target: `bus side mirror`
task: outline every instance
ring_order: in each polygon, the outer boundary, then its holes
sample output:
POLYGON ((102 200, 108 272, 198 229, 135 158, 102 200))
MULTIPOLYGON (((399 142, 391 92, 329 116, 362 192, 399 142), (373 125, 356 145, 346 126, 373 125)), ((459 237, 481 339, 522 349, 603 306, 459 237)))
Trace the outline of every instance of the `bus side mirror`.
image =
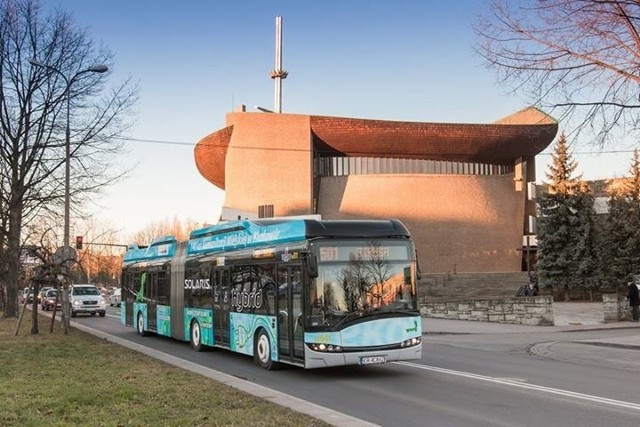
POLYGON ((404 268, 404 283, 406 284, 410 284, 412 283, 411 276, 411 267, 408 267, 404 268))
POLYGON ((422 278, 420 266, 419 263, 418 252, 416 249, 415 253, 416 259, 416 272, 417 280, 419 280, 422 278))
POLYGON ((306 262, 307 260, 306 265, 307 273, 310 278, 317 278, 318 276, 318 266, 317 257, 313 254, 309 254, 307 257, 306 262))

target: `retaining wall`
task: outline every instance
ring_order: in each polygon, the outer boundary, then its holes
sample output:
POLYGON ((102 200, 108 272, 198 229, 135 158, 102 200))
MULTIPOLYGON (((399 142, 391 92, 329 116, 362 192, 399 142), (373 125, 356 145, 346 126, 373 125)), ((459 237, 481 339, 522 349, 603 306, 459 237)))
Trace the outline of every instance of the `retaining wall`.
POLYGON ((604 313, 604 322, 606 323, 622 321, 631 319, 631 308, 627 297, 619 294, 603 294, 602 298, 604 313))
POLYGON ((554 326, 553 299, 549 296, 538 296, 536 297, 502 298, 498 299, 474 299, 451 301, 421 301, 420 308, 422 316, 429 318, 464 320, 528 325, 549 326, 554 326))

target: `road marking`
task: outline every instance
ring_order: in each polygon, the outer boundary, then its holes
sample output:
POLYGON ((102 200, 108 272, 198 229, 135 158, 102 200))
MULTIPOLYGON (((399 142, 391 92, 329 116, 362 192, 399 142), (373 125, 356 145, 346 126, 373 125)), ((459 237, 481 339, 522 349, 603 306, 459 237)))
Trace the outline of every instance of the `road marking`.
POLYGON ((640 404, 633 403, 575 392, 549 387, 532 384, 508 379, 504 379, 482 375, 425 365, 408 362, 392 362, 396 364, 414 368, 469 378, 489 382, 536 391, 570 397, 583 400, 640 411, 640 404))

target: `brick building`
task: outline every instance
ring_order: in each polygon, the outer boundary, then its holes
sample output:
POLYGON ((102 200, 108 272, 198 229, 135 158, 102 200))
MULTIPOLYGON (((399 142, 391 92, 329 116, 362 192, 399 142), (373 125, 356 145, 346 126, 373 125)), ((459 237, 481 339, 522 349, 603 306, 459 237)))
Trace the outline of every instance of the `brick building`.
POLYGON ((203 138, 195 147, 195 160, 199 171, 208 181, 225 191, 225 208, 246 217, 261 217, 318 214, 324 219, 398 218, 409 228, 416 242, 421 270, 428 273, 465 272, 509 272, 522 270, 522 244, 529 216, 535 213, 534 202, 527 197, 528 183, 535 181, 535 157, 553 141, 558 129, 557 121, 535 108, 529 108, 489 124, 463 124, 407 122, 290 114, 271 114, 247 112, 242 110, 227 114, 225 127, 203 138))

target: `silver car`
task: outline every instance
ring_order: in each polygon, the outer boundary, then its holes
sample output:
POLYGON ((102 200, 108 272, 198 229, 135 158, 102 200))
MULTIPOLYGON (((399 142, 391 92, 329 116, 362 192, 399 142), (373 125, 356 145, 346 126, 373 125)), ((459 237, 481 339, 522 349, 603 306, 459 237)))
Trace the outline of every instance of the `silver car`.
POLYGON ((114 306, 119 307, 121 304, 121 288, 116 288, 113 292, 110 297, 110 306, 114 306))

